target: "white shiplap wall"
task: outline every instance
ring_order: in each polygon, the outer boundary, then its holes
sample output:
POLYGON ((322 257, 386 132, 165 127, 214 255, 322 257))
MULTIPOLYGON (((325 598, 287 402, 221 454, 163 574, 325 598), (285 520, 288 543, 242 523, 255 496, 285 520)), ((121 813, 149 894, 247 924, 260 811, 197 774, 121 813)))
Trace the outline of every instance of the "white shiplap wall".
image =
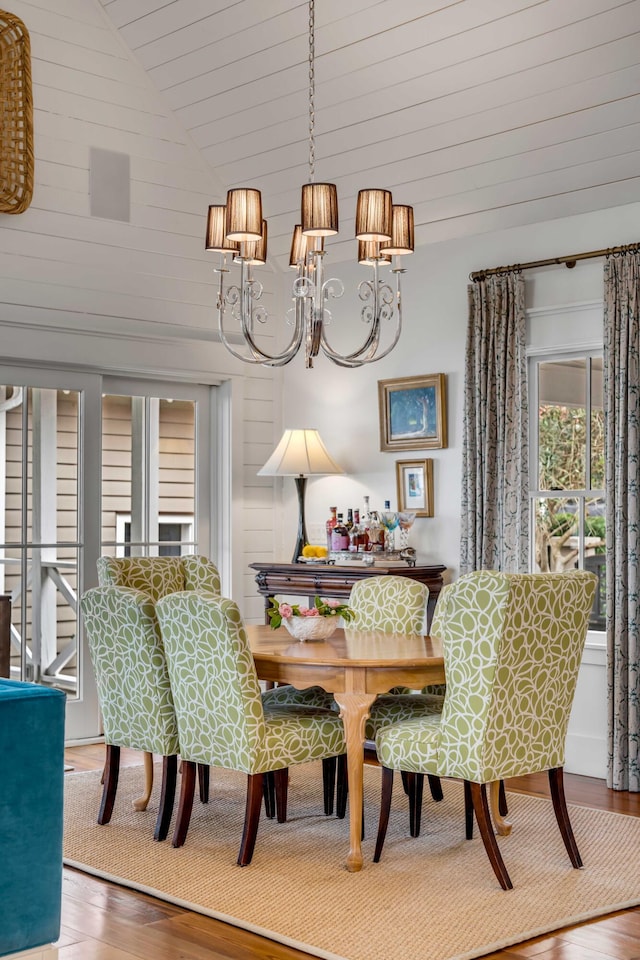
MULTIPOLYGON (((270 453, 275 441, 273 421, 279 418, 271 371, 246 367, 230 357, 214 336, 216 281, 203 244, 207 204, 224 201, 225 189, 215 178, 132 54, 128 51, 97 0, 16 0, 11 11, 24 21, 31 36, 36 166, 34 200, 24 215, 0 217, 0 330, 3 357, 33 363, 54 362, 109 372, 161 376, 210 383, 234 380, 234 472, 233 587, 246 615, 261 619, 262 605, 245 565, 256 556, 273 555, 273 483, 256 479, 255 472, 270 453), (131 215, 129 223, 91 217, 89 205, 89 154, 91 146, 121 152, 130 156, 131 215)), ((266 268, 261 271, 266 305, 273 304, 278 278, 266 268)))

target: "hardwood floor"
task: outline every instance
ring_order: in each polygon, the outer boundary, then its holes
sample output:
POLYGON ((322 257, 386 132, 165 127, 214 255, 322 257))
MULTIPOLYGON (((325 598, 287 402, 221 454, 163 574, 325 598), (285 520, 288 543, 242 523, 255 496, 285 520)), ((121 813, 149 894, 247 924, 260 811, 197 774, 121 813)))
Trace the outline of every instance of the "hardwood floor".
MULTIPOLYGON (((61 938, 53 949, 34 952, 38 960, 308 960, 309 955, 220 922, 72 870, 65 867, 63 886, 63 924, 61 938)), ((640 960, 640 911, 639 907, 553 933, 486 956, 487 960, 640 960)), ((565 785, 568 802, 640 817, 640 795, 608 791, 602 781, 566 774, 565 785)), ((67 749, 65 759, 76 771, 102 768, 105 747, 95 745, 67 749)), ((546 774, 510 781, 507 789, 548 797, 546 774)), ((142 755, 122 750, 122 764, 140 763, 142 755)))

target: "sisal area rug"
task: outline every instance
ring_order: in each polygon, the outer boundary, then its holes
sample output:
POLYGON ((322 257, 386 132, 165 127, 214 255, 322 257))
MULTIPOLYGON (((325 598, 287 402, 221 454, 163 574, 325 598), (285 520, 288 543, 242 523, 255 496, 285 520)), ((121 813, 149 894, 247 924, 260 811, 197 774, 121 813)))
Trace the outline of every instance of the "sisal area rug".
POLYGON ((211 802, 205 807, 196 800, 186 845, 179 849, 151 840, 157 811, 158 769, 152 800, 146 813, 133 812, 130 801, 141 792, 143 773, 140 767, 123 768, 111 825, 100 827, 95 823, 101 790, 98 772, 65 775, 65 860, 66 864, 220 919, 329 960, 402 960, 412 956, 427 960, 467 960, 555 929, 640 903, 640 819, 573 806, 569 811, 585 869, 571 869, 549 801, 509 793, 513 835, 498 840, 515 889, 504 893, 498 885, 479 838, 464 840, 462 788, 455 782, 443 782, 445 798, 439 805, 425 796, 421 837, 408 837, 408 809, 398 776, 391 819, 381 863, 371 863, 377 826, 380 775, 377 768, 365 767, 366 837, 363 844, 365 860, 362 872, 350 875, 343 866, 348 849, 348 822, 323 816, 320 764, 291 769, 288 822, 282 825, 262 817, 252 865, 240 869, 235 863, 242 830, 245 776, 211 769, 211 802))

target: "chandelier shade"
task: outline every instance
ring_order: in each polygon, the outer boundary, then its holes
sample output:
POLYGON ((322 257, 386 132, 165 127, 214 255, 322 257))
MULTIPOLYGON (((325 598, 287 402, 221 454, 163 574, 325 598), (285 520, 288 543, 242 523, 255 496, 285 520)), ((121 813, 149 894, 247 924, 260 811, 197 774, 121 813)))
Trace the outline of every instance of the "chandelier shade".
POLYGON ((264 265, 267 260, 267 238, 268 230, 267 221, 263 219, 262 223, 261 236, 259 240, 240 241, 239 252, 234 258, 235 263, 243 260, 249 265, 264 265))
POLYGON ((239 250, 238 244, 227 239, 225 232, 226 205, 210 205, 208 211, 207 225, 205 243, 205 249, 217 252, 225 253, 230 252, 237 253, 239 250))
POLYGON ((325 238, 338 234, 339 224, 337 185, 315 181, 315 0, 308 0, 309 50, 309 178, 301 189, 300 222, 294 226, 288 265, 296 271, 291 287, 291 305, 284 316, 288 339, 279 352, 268 353, 259 337, 271 317, 262 300, 264 286, 252 274, 252 268, 267 263, 267 222, 263 218, 260 190, 248 186, 228 190, 226 205, 210 205, 205 248, 221 252, 217 299, 218 329, 221 342, 234 357, 251 364, 282 367, 302 351, 308 369, 320 352, 338 366, 353 368, 382 359, 396 347, 402 330, 401 275, 406 272, 396 258, 414 252, 413 207, 393 204, 392 192, 386 189, 363 189, 358 192, 355 222, 358 262, 370 269, 369 276, 358 283, 359 317, 364 329, 355 348, 341 354, 330 344, 333 319, 331 302, 342 297, 346 288, 340 279, 327 275, 325 238), (229 261, 239 264, 239 280, 231 280, 229 261), (236 330, 228 331, 227 322, 235 324, 236 330))
POLYGON ((303 234, 301 224, 296 224, 293 232, 290 253, 289 267, 296 269, 306 262, 307 255, 314 249, 322 250, 324 245, 324 238, 320 237, 316 238, 303 234))
POLYGON ((357 202, 355 235, 358 240, 369 241, 390 241, 392 236, 392 195, 389 190, 381 189, 365 189, 359 191, 357 202))
POLYGON ((386 264, 391 263, 391 256, 386 253, 382 253, 381 246, 377 241, 366 241, 358 240, 358 263, 364 265, 372 265, 376 262, 386 264))
POLYGON ((390 241, 381 243, 380 252, 385 255, 398 256, 414 253, 414 216, 412 207, 405 205, 392 205, 392 236, 390 241))
POLYGON ((323 237, 338 234, 338 210, 337 189, 335 184, 327 183, 312 183, 303 184, 301 195, 301 211, 302 233, 308 236, 323 237))
POLYGON ((225 230, 227 240, 236 241, 243 241, 260 240, 262 236, 262 204, 260 191, 254 188, 243 188, 230 189, 227 194, 225 230))

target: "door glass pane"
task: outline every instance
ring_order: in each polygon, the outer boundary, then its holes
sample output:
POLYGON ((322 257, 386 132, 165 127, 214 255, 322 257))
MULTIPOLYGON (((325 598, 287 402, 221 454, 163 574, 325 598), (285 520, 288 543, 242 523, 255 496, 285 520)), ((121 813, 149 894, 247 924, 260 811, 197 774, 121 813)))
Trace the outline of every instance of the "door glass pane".
POLYGON ((74 391, 5 385, 0 387, 0 481, 3 485, 0 556, 3 591, 11 595, 12 609, 11 652, 11 675, 58 687, 73 696, 77 694, 78 572, 81 546, 79 539, 79 472, 80 444, 79 433, 81 393, 74 391))
POLYGON ((102 533, 104 554, 114 556, 180 555, 195 552, 195 402, 163 398, 104 395, 103 401, 102 466, 102 533))

